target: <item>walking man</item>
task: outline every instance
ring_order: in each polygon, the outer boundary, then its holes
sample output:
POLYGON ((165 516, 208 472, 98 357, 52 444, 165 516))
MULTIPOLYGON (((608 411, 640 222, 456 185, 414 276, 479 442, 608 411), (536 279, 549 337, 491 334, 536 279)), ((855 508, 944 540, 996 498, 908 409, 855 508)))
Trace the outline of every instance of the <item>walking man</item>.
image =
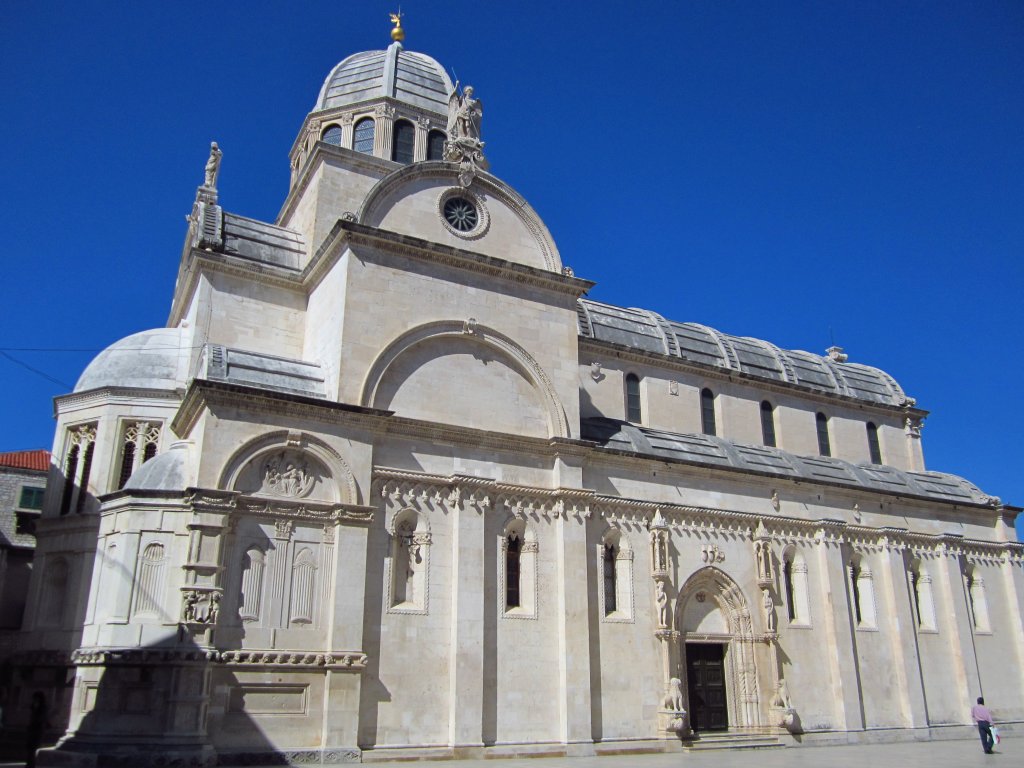
POLYGON ((986 707, 983 697, 978 697, 976 705, 971 708, 971 715, 973 720, 977 725, 985 754, 993 754, 993 750, 994 742, 991 728, 993 721, 993 717, 990 710, 986 707))

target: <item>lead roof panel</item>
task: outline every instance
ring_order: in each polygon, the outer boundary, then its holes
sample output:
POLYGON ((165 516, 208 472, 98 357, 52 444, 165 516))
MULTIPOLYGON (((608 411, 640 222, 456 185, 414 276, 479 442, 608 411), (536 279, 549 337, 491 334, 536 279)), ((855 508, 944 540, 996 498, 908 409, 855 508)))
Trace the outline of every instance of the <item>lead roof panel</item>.
POLYGON ((696 364, 740 372, 757 379, 794 385, 827 394, 840 395, 883 405, 901 407, 909 404, 905 394, 893 378, 881 370, 861 364, 838 362, 828 357, 797 350, 782 350, 768 342, 753 338, 728 335, 699 324, 664 321, 659 325, 658 316, 647 310, 632 308, 626 309, 581 298, 578 306, 579 336, 677 358, 696 364), (660 327, 673 336, 674 343, 668 344, 660 327))
POLYGON ((674 460, 698 466, 732 468, 766 475, 820 482, 902 496, 929 498, 949 502, 991 506, 993 500, 974 485, 958 476, 934 472, 907 472, 888 466, 852 463, 832 457, 814 456, 800 456, 775 448, 739 444, 710 435, 670 433, 603 417, 582 419, 582 438, 596 443, 603 448, 633 453, 647 457, 674 460))

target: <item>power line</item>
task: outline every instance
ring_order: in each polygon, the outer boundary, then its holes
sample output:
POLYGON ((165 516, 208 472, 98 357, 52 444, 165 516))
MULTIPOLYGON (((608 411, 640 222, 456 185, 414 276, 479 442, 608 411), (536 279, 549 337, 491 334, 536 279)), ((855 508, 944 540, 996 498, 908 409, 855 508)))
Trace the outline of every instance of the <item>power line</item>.
POLYGON ((44 372, 29 365, 7 353, 8 352, 0 348, 0 355, 12 362, 45 379, 53 383, 63 387, 68 390, 73 389, 73 386, 55 378, 44 372))

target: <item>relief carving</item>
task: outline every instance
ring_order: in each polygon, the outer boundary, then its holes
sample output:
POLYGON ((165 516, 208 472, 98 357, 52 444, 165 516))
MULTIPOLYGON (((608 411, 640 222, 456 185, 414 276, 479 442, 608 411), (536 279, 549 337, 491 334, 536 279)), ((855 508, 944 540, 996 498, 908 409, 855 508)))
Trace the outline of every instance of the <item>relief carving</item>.
POLYGON ((294 498, 301 498, 307 496, 318 479, 316 475, 310 471, 308 463, 290 452, 282 451, 266 461, 263 470, 263 479, 260 492, 273 495, 294 498))
POLYGON ((183 600, 182 619, 183 623, 214 625, 217 621, 219 610, 220 595, 219 591, 210 591, 190 589, 183 591, 183 600))

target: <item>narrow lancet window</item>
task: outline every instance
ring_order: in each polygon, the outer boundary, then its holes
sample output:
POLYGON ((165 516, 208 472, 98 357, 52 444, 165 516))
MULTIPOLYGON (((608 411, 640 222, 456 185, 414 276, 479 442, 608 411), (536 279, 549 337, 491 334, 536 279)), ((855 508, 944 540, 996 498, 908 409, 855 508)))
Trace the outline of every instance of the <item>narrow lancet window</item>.
POLYGON ((777 447, 774 417, 774 409, 771 403, 767 401, 762 401, 760 407, 763 444, 770 447, 777 447))
POLYGON ((631 373, 626 376, 625 386, 627 421, 635 423, 642 423, 642 412, 640 390, 640 378, 636 375, 631 373))
POLYGON ((521 606, 521 559, 522 541, 518 533, 512 533, 507 537, 506 556, 506 608, 517 608, 521 606))
POLYGON ((867 437, 869 450, 870 460, 872 464, 883 464, 882 460, 878 435, 878 431, 877 427, 874 423, 868 422, 866 426, 867 437))
POLYGON ((819 454, 823 456, 831 456, 831 450, 828 426, 828 419, 822 412, 816 413, 816 425, 819 454))
POLYGON ((701 415, 702 433, 709 435, 716 435, 717 433, 715 410, 715 397, 712 391, 707 388, 703 388, 700 393, 701 407, 701 415))
POLYGON ((608 543, 604 544, 603 561, 605 615, 614 613, 617 609, 616 595, 617 591, 616 565, 617 549, 614 544, 608 543))

